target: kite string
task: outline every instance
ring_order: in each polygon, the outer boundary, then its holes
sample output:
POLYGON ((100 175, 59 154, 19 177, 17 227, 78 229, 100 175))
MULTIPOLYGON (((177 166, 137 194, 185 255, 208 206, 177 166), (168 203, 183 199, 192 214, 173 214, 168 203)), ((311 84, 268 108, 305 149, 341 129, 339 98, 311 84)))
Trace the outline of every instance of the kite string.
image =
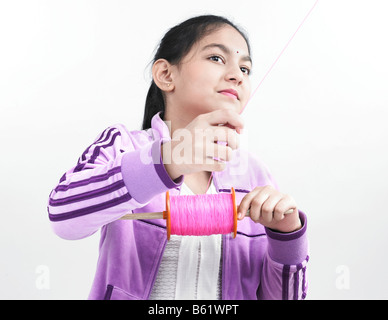
MULTIPOLYGON (((320 0, 316 0, 313 5, 304 17, 300 24, 299 24, 297 28, 280 52, 279 54, 265 74, 252 94, 240 112, 240 114, 242 113, 247 105, 251 100, 254 96, 262 84, 279 60, 300 29, 312 12, 316 6, 319 1, 320 0)), ((209 188, 211 180, 212 180, 213 172, 211 172, 211 173, 206 190, 209 188)))
POLYGON ((289 39, 279 54, 270 67, 265 74, 252 94, 248 101, 243 108, 240 113, 241 114, 247 105, 256 93, 259 88, 278 61, 285 51, 300 29, 316 6, 319 0, 316 0, 312 7, 310 9, 305 16, 295 31, 289 39))

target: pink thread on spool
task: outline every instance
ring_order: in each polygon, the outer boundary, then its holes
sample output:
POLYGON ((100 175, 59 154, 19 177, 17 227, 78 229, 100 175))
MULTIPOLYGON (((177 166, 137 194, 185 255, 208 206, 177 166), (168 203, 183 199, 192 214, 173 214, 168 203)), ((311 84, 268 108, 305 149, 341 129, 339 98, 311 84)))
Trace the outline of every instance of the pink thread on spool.
POLYGON ((167 222, 167 236, 169 240, 171 234, 180 235, 194 235, 192 236, 219 234, 224 234, 233 233, 235 238, 237 231, 237 211, 234 188, 230 194, 211 194, 188 196, 172 196, 166 195, 166 206, 167 210, 164 215, 167 222))

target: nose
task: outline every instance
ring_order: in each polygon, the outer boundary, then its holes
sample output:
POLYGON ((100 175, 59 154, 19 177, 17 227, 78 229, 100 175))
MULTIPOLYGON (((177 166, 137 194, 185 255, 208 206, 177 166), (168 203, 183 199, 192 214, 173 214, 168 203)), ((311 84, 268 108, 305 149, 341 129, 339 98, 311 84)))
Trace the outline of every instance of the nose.
POLYGON ((239 86, 243 83, 244 77, 243 79, 243 74, 239 66, 231 66, 227 71, 225 78, 226 81, 231 82, 238 86, 239 86))

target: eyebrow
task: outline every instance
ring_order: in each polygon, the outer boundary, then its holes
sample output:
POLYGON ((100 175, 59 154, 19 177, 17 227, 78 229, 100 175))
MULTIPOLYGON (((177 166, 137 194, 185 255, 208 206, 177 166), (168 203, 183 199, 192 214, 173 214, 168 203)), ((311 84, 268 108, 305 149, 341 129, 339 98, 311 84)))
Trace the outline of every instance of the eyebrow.
MULTIPOLYGON (((224 52, 225 54, 230 55, 232 51, 229 48, 222 44, 214 43, 210 43, 212 44, 207 45, 201 49, 204 51, 210 48, 218 48, 224 52)), ((252 60, 250 56, 248 55, 244 56, 243 56, 240 58, 244 61, 247 61, 251 63, 252 65, 252 60)))

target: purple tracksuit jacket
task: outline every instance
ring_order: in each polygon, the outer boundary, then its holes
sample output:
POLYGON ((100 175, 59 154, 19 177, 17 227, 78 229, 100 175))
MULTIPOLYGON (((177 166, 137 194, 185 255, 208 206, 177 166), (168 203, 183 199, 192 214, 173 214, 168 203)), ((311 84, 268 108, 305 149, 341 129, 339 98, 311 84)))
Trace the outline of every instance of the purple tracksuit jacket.
MULTIPOLYGON (((169 129, 157 113, 152 120, 152 129, 137 131, 129 131, 121 124, 106 129, 85 151, 79 159, 77 165, 65 173, 50 194, 48 204, 48 215, 55 233, 65 239, 79 239, 87 237, 101 229, 101 236, 97 268, 89 299, 149 299, 167 241, 165 220, 119 220, 125 213, 158 212, 165 210, 165 191, 170 190, 170 195, 178 195, 184 176, 174 181, 168 175, 161 160, 161 144, 170 139, 169 129)), ((222 270, 222 300, 255 299, 305 299, 307 290, 306 265, 308 260, 307 223, 305 214, 299 211, 303 227, 298 231, 288 234, 275 232, 246 218, 239 222, 237 236, 234 240, 230 234, 223 235, 222 270)), ((237 203, 256 186, 270 185, 277 187, 273 179, 261 161, 243 150, 239 150, 223 172, 213 172, 214 183, 218 193, 231 192, 231 187, 235 187, 237 203)))

